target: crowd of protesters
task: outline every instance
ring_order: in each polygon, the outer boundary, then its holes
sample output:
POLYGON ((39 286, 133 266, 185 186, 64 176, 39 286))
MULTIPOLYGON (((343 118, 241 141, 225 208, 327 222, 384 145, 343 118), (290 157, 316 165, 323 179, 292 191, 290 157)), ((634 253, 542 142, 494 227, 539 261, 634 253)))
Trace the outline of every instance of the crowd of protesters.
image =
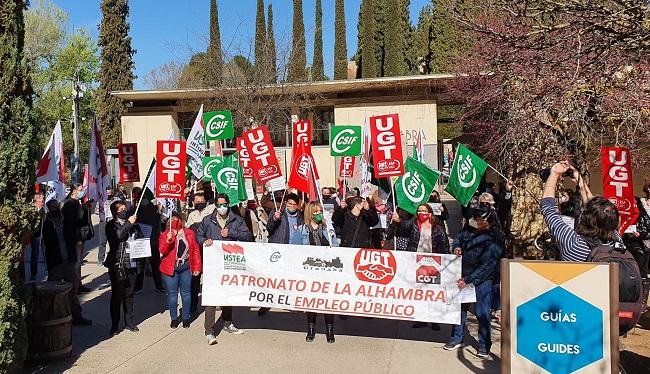
MULTIPOLYGON (((109 188, 104 212, 100 215, 98 263, 108 269, 111 287, 110 311, 112 336, 120 332, 121 310, 127 331, 139 331, 133 320, 134 295, 142 291, 148 263, 156 291, 165 292, 171 328, 190 327, 190 315, 197 312, 200 299, 203 249, 216 241, 229 241, 390 249, 415 252, 451 254, 462 256, 462 278, 457 281, 460 289, 472 284, 477 298, 473 310, 479 323, 477 357, 488 357, 491 347, 491 319, 498 319, 500 283, 499 259, 513 256, 510 243, 511 212, 514 184, 508 181, 502 183, 499 193, 494 184, 484 183, 468 206, 461 209, 461 230, 452 237, 449 230, 451 217, 447 205, 443 203, 439 192, 433 190, 428 202, 418 206, 414 215, 394 204, 379 190, 364 199, 355 188, 342 193, 334 188, 323 187, 319 202, 306 202, 305 195, 293 190, 269 192, 261 185, 255 189, 255 199, 232 206, 227 195, 214 193, 207 182, 186 190, 188 197, 172 214, 164 214, 162 205, 135 187, 129 194, 121 184, 115 193, 109 188), (129 258, 128 241, 142 236, 150 239, 152 257, 134 260, 129 258), (325 223, 325 212, 331 217, 335 235, 330 234, 325 223), (180 317, 178 311, 178 294, 182 304, 180 317)), ((585 262, 595 243, 626 246, 637 261, 643 278, 647 278, 650 238, 650 185, 644 188, 645 197, 638 199, 640 214, 635 230, 621 236, 617 234, 618 212, 610 201, 593 195, 576 169, 565 161, 552 166, 546 181, 540 208, 550 231, 556 240, 562 260, 585 262), (556 188, 568 171, 572 171, 580 206, 573 211, 575 226, 560 217, 560 207, 565 203, 556 188)), ((84 191, 82 185, 73 185, 65 202, 49 201, 43 208, 43 194, 36 194, 35 205, 40 213, 40 231, 31 238, 32 259, 42 250, 47 263, 48 279, 69 282, 73 287, 70 299, 74 325, 91 325, 91 321, 83 317, 78 294, 89 291, 81 283, 81 269, 85 242, 93 236, 90 214, 93 202, 83 202, 84 191)), ((217 343, 217 309, 221 310, 223 331, 234 334, 245 333, 235 325, 232 306, 205 306, 204 311, 204 332, 209 345, 217 343)), ((462 304, 460 325, 453 326, 450 338, 444 349, 455 350, 463 345, 469 304, 462 304)), ((307 313, 307 343, 315 339, 317 314, 307 313)), ((324 314, 327 343, 334 343, 334 315, 324 314)), ((263 317, 269 308, 259 308, 257 314, 263 317)), ((421 322, 414 322, 413 328, 428 326, 421 322)), ((439 324, 430 324, 435 331, 440 329, 439 324)), ((32 260, 30 273, 35 274, 32 260)))

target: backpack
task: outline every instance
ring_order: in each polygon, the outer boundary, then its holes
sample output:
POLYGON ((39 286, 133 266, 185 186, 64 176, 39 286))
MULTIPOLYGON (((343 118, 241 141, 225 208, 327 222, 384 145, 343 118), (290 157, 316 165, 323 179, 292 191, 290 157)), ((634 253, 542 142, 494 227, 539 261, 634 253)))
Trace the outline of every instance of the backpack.
POLYGON ((608 244, 594 243, 590 240, 586 240, 590 247, 591 251, 587 258, 587 262, 617 263, 619 267, 619 335, 623 335, 635 327, 646 307, 643 297, 643 289, 640 271, 637 263, 631 253, 618 243, 613 246, 608 244))

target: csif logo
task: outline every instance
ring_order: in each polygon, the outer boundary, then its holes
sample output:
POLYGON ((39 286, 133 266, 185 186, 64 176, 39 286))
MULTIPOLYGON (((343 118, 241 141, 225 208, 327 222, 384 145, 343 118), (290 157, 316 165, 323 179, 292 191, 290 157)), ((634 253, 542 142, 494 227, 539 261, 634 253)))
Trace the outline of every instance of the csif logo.
POLYGON ((217 175, 217 182, 221 184, 225 188, 234 189, 238 189, 238 182, 237 175, 238 171, 234 168, 230 167, 227 167, 220 169, 217 175))
POLYGON ((459 183, 463 188, 468 188, 472 187, 475 183, 477 178, 476 170, 474 167, 472 157, 468 155, 467 156, 459 155, 458 166, 457 172, 459 183))
POLYGON ((403 191, 408 199, 412 202, 417 203, 423 200, 425 196, 426 192, 425 187, 420 174, 416 171, 405 173, 401 181, 403 191))
POLYGON ((229 125, 229 122, 223 114, 217 114, 213 117, 212 117, 206 125, 206 132, 210 138, 217 138, 221 136, 226 130, 229 125))
POLYGON ((208 160, 204 163, 203 168, 203 175, 209 178, 212 174, 212 169, 217 166, 223 161, 219 158, 205 158, 208 160))
POLYGON ((334 152, 339 153, 344 153, 350 150, 354 144, 358 141, 358 136, 353 129, 345 129, 336 134, 332 142, 332 148, 334 152))

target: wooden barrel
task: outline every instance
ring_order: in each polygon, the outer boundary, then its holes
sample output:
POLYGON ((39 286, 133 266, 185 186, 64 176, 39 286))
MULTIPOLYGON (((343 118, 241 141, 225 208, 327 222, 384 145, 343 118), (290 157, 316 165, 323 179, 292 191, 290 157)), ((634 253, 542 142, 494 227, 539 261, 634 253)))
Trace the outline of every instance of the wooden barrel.
POLYGON ((72 284, 65 282, 54 282, 46 281, 33 284, 32 291, 31 310, 28 317, 28 328, 29 346, 26 360, 32 361, 37 360, 46 360, 63 357, 69 357, 72 349, 72 320, 69 294, 72 290, 72 284))

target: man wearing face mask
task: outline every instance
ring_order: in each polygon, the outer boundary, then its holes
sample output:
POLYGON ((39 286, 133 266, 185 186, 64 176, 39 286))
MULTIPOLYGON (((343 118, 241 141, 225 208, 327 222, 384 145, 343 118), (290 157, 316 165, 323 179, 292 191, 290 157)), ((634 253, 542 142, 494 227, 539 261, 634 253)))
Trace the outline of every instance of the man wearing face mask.
POLYGON ((334 225, 341 227, 341 247, 351 247, 370 248, 370 228, 379 223, 379 217, 376 211, 371 208, 367 200, 360 197, 354 197, 349 199, 345 205, 345 209, 342 208, 337 210, 332 217, 334 225))
MULTIPOLYGON (((193 205, 194 209, 189 213, 186 225, 187 227, 196 233, 204 218, 210 216, 215 210, 215 205, 213 204, 208 205, 203 191, 199 191, 193 195, 193 205)), ((200 283, 201 275, 192 275, 191 282, 191 305, 190 312, 193 313, 197 310, 198 306, 200 289, 200 283)), ((198 248, 202 256, 202 247, 198 248)))
MULTIPOLYGON (((483 206, 478 209, 474 208, 471 212, 472 217, 468 221, 468 225, 455 237, 453 245, 454 253, 458 256, 462 255, 462 278, 457 281, 459 289, 466 288, 470 283, 475 287, 476 297, 475 313, 479 323, 479 347, 476 355, 481 358, 488 358, 491 346, 490 316, 492 293, 492 285, 503 249, 503 241, 496 227, 498 219, 494 210, 487 206, 483 206)), ((446 350, 455 350, 462 346, 464 338, 467 312, 470 304, 462 304, 461 313, 461 325, 453 325, 450 342, 443 347, 446 350)))
POLYGON ((63 220, 65 241, 69 251, 73 254, 69 259, 75 262, 78 288, 77 292, 89 292, 90 289, 81 285, 81 261, 83 260, 84 242, 92 237, 94 233, 90 221, 90 216, 89 207, 92 203, 91 199, 85 203, 82 203, 82 199, 85 193, 84 187, 80 183, 75 183, 70 188, 69 198, 65 200, 61 209, 63 220))
POLYGON ((302 244, 302 239, 298 230, 299 226, 304 225, 303 214, 299 209, 300 199, 298 195, 293 193, 288 193, 286 199, 286 208, 280 211, 272 210, 270 214, 267 227, 269 235, 269 242, 281 244, 302 244))
POLYGON ((141 188, 135 187, 132 191, 133 204, 128 214, 137 216, 137 224, 143 232, 147 231, 151 231, 150 236, 151 256, 147 258, 141 258, 137 260, 137 273, 133 292, 136 294, 142 292, 144 284, 146 262, 149 261, 153 280, 156 291, 160 292, 164 292, 161 274, 159 268, 160 264, 159 239, 162 227, 166 221, 161 213, 162 206, 151 201, 147 196, 143 197, 137 213, 135 210, 140 197, 143 192, 141 188), (147 226, 147 230, 141 228, 147 226))
POLYGON ((43 226, 43 242, 45 249, 45 256, 48 272, 48 281, 64 281, 72 284, 72 289, 69 293, 71 311, 73 318, 73 325, 91 325, 92 321, 84 318, 82 314, 82 309, 78 298, 77 291, 78 284, 76 273, 76 251, 74 247, 70 247, 66 244, 63 220, 58 201, 54 200, 50 200, 46 205, 48 210, 43 226))
POLYGON ((439 192, 434 190, 431 194, 428 201, 430 206, 431 206, 437 221, 443 228, 448 233, 446 222, 449 218, 449 213, 447 208, 445 204, 441 200, 439 192))
MULTIPOLYGON (((213 244, 213 241, 239 241, 252 242, 253 238, 243 219, 231 210, 228 196, 225 194, 218 194, 216 201, 216 210, 209 216, 205 217, 196 232, 196 241, 203 250, 213 244)), ((213 345, 217 343, 215 331, 215 322, 216 306, 205 306, 205 334, 209 345, 213 345)), ((239 329, 234 325, 232 316, 233 308, 230 306, 221 308, 224 322, 223 331, 236 335, 243 334, 244 331, 239 329)))
POLYGON ((104 203, 104 210, 99 215, 100 221, 98 227, 99 232, 98 259, 97 263, 101 267, 105 258, 107 241, 105 230, 106 223, 112 219, 112 214, 110 210, 110 206, 113 201, 117 200, 114 196, 113 191, 111 187, 106 187, 106 195, 107 197, 104 203))

